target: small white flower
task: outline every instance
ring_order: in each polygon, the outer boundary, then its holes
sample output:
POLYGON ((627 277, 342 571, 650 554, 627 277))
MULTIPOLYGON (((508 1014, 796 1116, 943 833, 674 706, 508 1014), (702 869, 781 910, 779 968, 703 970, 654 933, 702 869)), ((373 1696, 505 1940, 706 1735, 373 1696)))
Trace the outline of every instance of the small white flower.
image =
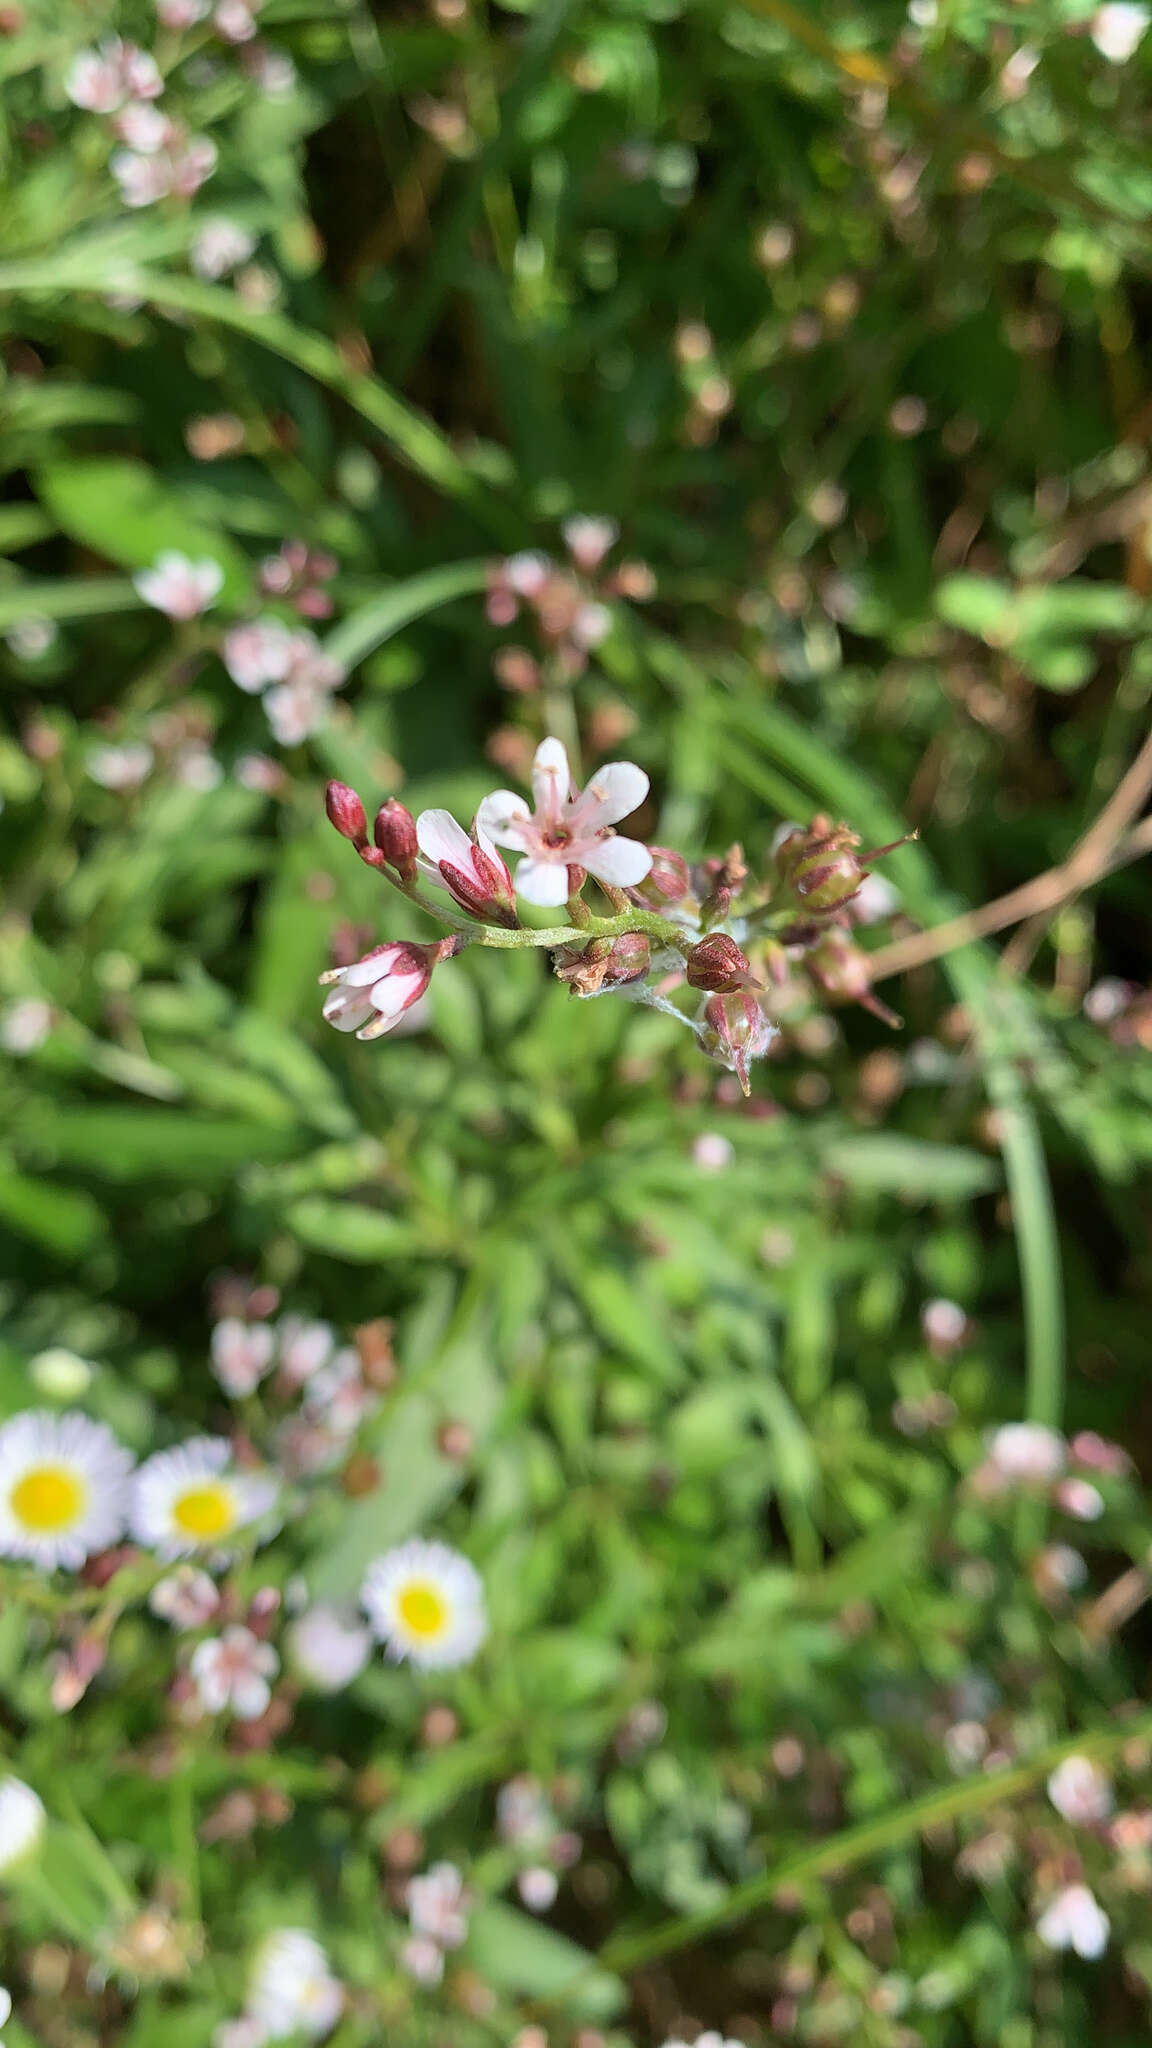
POLYGON ((482 800, 475 825, 480 840, 517 849, 524 855, 515 874, 516 891, 526 902, 559 909, 569 895, 569 868, 576 865, 610 886, 623 888, 640 883, 652 868, 652 854, 641 842, 615 835, 610 828, 637 809, 647 794, 650 780, 644 771, 631 762, 612 763, 597 771, 583 792, 574 793, 566 750, 557 738, 546 738, 537 749, 532 772, 534 811, 518 794, 501 789, 482 800))
POLYGON ((233 1399, 243 1398, 251 1394, 272 1366, 275 1348, 275 1334, 267 1324, 258 1323, 250 1324, 236 1317, 227 1317, 213 1327, 210 1343, 213 1372, 224 1391, 233 1399))
POLYGON ((129 149, 145 156, 155 154, 166 146, 173 136, 172 123, 158 106, 134 101, 125 106, 115 120, 116 133, 129 149))
POLYGON ((619 523, 609 518, 584 515, 575 515, 563 523, 562 532, 565 543, 576 567, 586 574, 593 574, 619 537, 619 523))
POLYGON ((1064 1759, 1051 1774, 1047 1782, 1048 1795, 1054 1807, 1069 1822, 1079 1825, 1089 1825, 1107 1818, 1112 1811, 1114 1802, 1110 1782, 1102 1770, 1087 1757, 1072 1755, 1064 1759))
POLYGON ((277 1493, 276 1481, 269 1476, 241 1470, 234 1466, 232 1447, 226 1439, 202 1437, 155 1455, 138 1468, 133 1483, 130 1513, 131 1528, 136 1540, 157 1550, 161 1556, 177 1557, 227 1548, 240 1530, 260 1520, 273 1506, 277 1493))
POLYGON ((213 604, 223 585, 224 573, 219 563, 211 559, 192 560, 178 551, 168 550, 158 556, 152 568, 135 574, 132 580, 139 595, 150 605, 176 620, 188 620, 201 614, 213 604))
POLYGON ((255 37, 257 29, 252 10, 245 4, 245 0, 220 0, 213 14, 213 24, 222 39, 233 44, 245 43, 255 37))
POLYGON ((1089 1889, 1084 1884, 1071 1884, 1059 1892, 1036 1923, 1036 1932, 1045 1946, 1060 1951, 1070 1949, 1085 1959, 1097 1959, 1107 1947, 1111 1923, 1089 1889))
POLYGON ((0 1427, 0 1555, 27 1560, 47 1571, 60 1567, 77 1570, 88 1556, 115 1543, 123 1532, 132 1458, 107 1428, 76 1412, 27 1411, 16 1416, 0 1427))
POLYGON ((1083 1521, 1094 1521, 1104 1513, 1106 1504, 1103 1496, 1097 1487, 1082 1478, 1068 1477, 1061 1480, 1054 1489, 1053 1498, 1056 1505, 1072 1518, 1083 1521))
POLYGON ((471 1661, 488 1634, 482 1581, 470 1561, 441 1542, 414 1538, 376 1559, 368 1568, 360 1597, 373 1627, 391 1657, 400 1660, 407 1658, 420 1669, 450 1668, 471 1661))
POLYGON ((193 241, 190 252, 191 267, 200 278, 216 281, 249 260, 256 247, 257 237, 239 223, 223 216, 206 221, 193 241))
POLYGON ((11 1002, 0 1014, 0 1045, 10 1053, 23 1055, 34 1051, 47 1040, 51 1029, 54 1015, 51 1004, 38 998, 24 998, 11 1002))
POLYGON ((527 1773, 509 1779, 498 1791, 496 1802, 497 1826, 503 1840, 513 1846, 543 1848, 551 1838, 555 1830, 554 1818, 543 1789, 538 1779, 527 1773))
POLYGON ((335 1694, 351 1683, 367 1663, 372 1649, 371 1632, 350 1611, 331 1604, 319 1603, 306 1611, 290 1624, 286 1632, 286 1647, 293 1669, 316 1691, 335 1694))
POLYGON ((156 11, 158 19, 164 26, 178 32, 185 31, 204 19, 209 11, 209 0, 156 0, 156 11))
POLYGON ((417 1982, 425 1986, 434 1986, 442 1980, 444 1972, 444 1959, 443 1952, 437 1943, 429 1937, 416 1935, 409 1938, 402 1946, 399 1953, 400 1966, 417 1982))
POLYGON ((322 729, 328 719, 329 701, 327 692, 307 680, 297 677, 277 685, 266 692, 263 701, 270 728, 277 743, 283 746, 296 746, 322 729))
POLYGON ((744 2048, 744 2044, 731 2037, 722 2037, 718 2031, 710 2030, 697 2036, 694 2045, 681 2040, 669 2040, 664 2044, 664 2048, 744 2048))
POLYGON ((319 1320, 311 1321, 296 1315, 285 1315, 279 1322, 276 1333, 279 1349, 279 1373, 293 1387, 301 1386, 330 1362, 335 1346, 335 1333, 331 1325, 319 1320))
POLYGON ((1025 1422, 1000 1426, 992 1435, 989 1446, 989 1458, 998 1476, 1006 1483, 1039 1484, 1050 1482, 1063 1470, 1065 1461, 1065 1441, 1058 1432, 1042 1424, 1025 1422))
POLYGON ((149 1595, 148 1605, 152 1612, 178 1630, 198 1628, 210 1621, 219 1609, 220 1598, 216 1585, 206 1572, 190 1564, 181 1564, 169 1575, 158 1582, 149 1595))
POLYGON ((151 772, 155 759, 153 750, 146 742, 131 742, 120 745, 105 745, 92 748, 88 754, 85 765, 89 776, 102 787, 117 792, 139 787, 151 772))
POLYGON ((220 1637, 199 1642, 192 1655, 190 1668, 202 1706, 209 1712, 218 1713, 230 1708, 240 1720, 256 1720, 267 1710, 271 1697, 270 1681, 279 1671, 279 1658, 274 1648, 240 1624, 226 1628, 220 1637))
POLYGON ((1100 6, 1093 17, 1090 32, 1091 39, 1098 51, 1111 63, 1122 64, 1130 59, 1145 35, 1152 15, 1148 7, 1138 4, 1129 4, 1129 0, 1109 0, 1109 4, 1100 6))
POLYGON ((268 2038, 281 2039, 302 2032, 317 2040, 329 2033, 338 2021, 344 2006, 344 1986, 333 1975, 323 1946, 305 1929, 279 1929, 264 1942, 256 1958, 248 2004, 249 2014, 262 2025, 268 2038))
POLYGON ((73 104, 85 110, 103 114, 114 113, 131 100, 147 100, 157 98, 163 90, 163 79, 153 58, 133 44, 114 36, 95 49, 81 52, 75 58, 65 83, 66 94, 73 104))
POLYGON ((291 666, 294 636, 286 625, 274 618, 260 618, 232 628, 224 637, 222 656, 229 675, 237 687, 249 694, 256 694, 272 683, 283 681, 291 666))
POLYGON ((528 1910, 534 1913, 546 1913, 555 1901, 559 1888, 559 1880, 555 1872, 545 1866, 532 1866, 521 1871, 517 1878, 517 1889, 522 1902, 528 1910))
POLYGON ((407 1902, 410 1924, 414 1934, 432 1939, 445 1951, 461 1947, 467 1936, 470 1902, 462 1874, 456 1865, 446 1861, 433 1864, 424 1874, 410 1878, 407 1889, 407 1902))
POLYGON ((12 2009, 12 1998, 6 1987, 0 1985, 0 2028, 4 2025, 11 2015, 12 2009))
POLYGON ((324 1019, 341 1032, 355 1032, 358 1038, 372 1040, 392 1028, 406 1011, 423 996, 430 983, 437 947, 401 940, 378 946, 347 967, 330 970, 320 977, 321 984, 331 986, 322 1006, 324 1019))
POLYGON ((261 2021, 251 2015, 243 2015, 221 2022, 214 2030, 212 2036, 212 2048, 264 2048, 268 2035, 261 2021))
POLYGON ((698 1169, 711 1173, 723 1172, 734 1160, 735 1150, 730 1140, 721 1133, 707 1132, 701 1134, 693 1141, 691 1158, 698 1169))
POLYGON ((942 1354, 951 1353, 963 1343, 969 1327, 968 1315, 960 1305, 945 1298, 936 1298, 924 1304, 920 1314, 921 1328, 925 1341, 932 1350, 942 1354))
POLYGON ((34 1850, 42 1834, 46 1817, 44 1805, 33 1789, 17 1777, 9 1775, 0 1779, 0 1874, 11 1868, 34 1850))

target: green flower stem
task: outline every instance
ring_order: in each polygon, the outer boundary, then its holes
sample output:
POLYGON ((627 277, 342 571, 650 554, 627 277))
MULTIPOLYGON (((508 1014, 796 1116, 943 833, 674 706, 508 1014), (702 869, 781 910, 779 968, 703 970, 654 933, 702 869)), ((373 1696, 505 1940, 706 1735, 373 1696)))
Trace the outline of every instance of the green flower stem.
POLYGON ((695 1943, 721 1929, 730 1927, 770 1904, 781 1889, 825 1877, 839 1877, 862 1862, 924 1834, 930 1830, 1031 1792, 1065 1758, 1076 1753, 1106 1758, 1131 1740, 1152 1736, 1152 1712, 1108 1728, 1086 1731, 1044 1749, 1022 1764, 919 1797, 878 1818, 851 1827, 775 1862, 759 1876, 734 1887, 719 1905, 696 1914, 682 1916, 645 1931, 615 1937, 602 1948, 596 1960, 599 1967, 622 1973, 695 1943))
POLYGON ((654 912, 632 908, 615 916, 604 918, 591 916, 586 926, 569 925, 539 929, 527 928, 510 929, 493 926, 474 926, 470 928, 475 942, 481 945, 503 949, 554 948, 595 938, 615 938, 631 932, 642 932, 683 952, 688 951, 695 940, 678 926, 654 912))

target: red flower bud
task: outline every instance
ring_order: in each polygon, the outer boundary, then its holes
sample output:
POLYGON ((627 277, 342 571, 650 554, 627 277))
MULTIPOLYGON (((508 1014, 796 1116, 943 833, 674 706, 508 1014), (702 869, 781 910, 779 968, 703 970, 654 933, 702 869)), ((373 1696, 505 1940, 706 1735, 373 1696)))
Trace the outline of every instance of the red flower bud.
POLYGON ((325 795, 325 805, 328 819, 338 833, 350 841, 359 851, 367 846, 367 823, 365 810, 359 795, 347 784, 334 780, 328 783, 325 795))
POLYGON ((688 864, 684 856, 675 850, 653 845, 649 850, 652 856, 652 866, 646 878, 638 887, 638 893, 657 903, 682 901, 691 891, 691 878, 688 864))
POLYGON ((642 932, 623 933, 613 942, 606 962, 605 983, 616 986, 625 985, 644 978, 648 973, 651 963, 651 949, 648 937, 642 932))
POLYGON ((720 993, 732 992, 756 985, 746 956, 730 936, 721 932, 713 932, 704 937, 687 955, 686 977, 689 985, 695 988, 720 993))
POLYGON ((373 838, 377 849, 387 864, 394 868, 405 882, 410 882, 416 874, 417 837, 415 821, 405 806, 397 798, 391 798, 384 803, 377 812, 373 828, 373 838))
POLYGON ((777 1034, 776 1028, 765 1015, 754 995, 746 988, 733 993, 716 993, 709 998, 704 1013, 708 1029, 702 1041, 704 1048, 720 1059, 736 1073, 743 1093, 746 1097, 750 1094, 749 1061, 766 1053, 777 1034))
POLYGON ((833 930, 825 933, 807 956, 805 966, 818 987, 834 999, 856 1002, 893 1028, 901 1028, 901 1018, 877 997, 871 987, 871 976, 867 955, 841 932, 833 930))

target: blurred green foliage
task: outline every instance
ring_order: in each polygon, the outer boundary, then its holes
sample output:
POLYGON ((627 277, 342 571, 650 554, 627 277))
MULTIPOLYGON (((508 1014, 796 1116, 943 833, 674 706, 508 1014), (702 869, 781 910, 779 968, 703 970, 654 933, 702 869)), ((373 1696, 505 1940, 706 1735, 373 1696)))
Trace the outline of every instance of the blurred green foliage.
POLYGON ((492 781, 517 780, 556 704, 497 687, 484 564, 516 547, 552 549, 572 512, 609 514, 656 580, 650 602, 613 605, 612 631, 560 705, 591 761, 627 752, 653 777, 643 836, 700 858, 738 841, 759 861, 780 819, 832 813, 872 843, 920 833, 884 865, 898 902, 869 947, 907 939, 1061 864, 1139 755, 1152 693, 1148 95, 1152 41, 1110 63, 1081 1, 787 4, 782 0, 552 0, 399 5, 267 0, 259 38, 296 67, 274 87, 205 21, 180 38, 143 6, 28 3, 4 12, 0 236, 1 1021, 0 1392, 5 1413, 44 1402, 31 1360, 57 1346, 93 1362, 88 1405, 140 1452, 231 1419, 207 1365, 214 1282, 234 1272, 340 1327, 393 1317, 401 1377, 365 1434, 380 1486, 326 1484, 243 1582, 353 1597, 368 1558, 411 1533, 442 1529, 482 1570, 495 1636, 477 1667, 439 1682, 377 1663, 337 1700, 306 1698, 270 1750, 162 1721, 173 1651, 137 1606, 118 1618, 102 1678, 68 1720, 49 1704, 50 1653, 79 1623, 66 1586, 37 1601, 6 1567, 0 1650, 6 1752, 57 1808, 70 1884, 94 1830, 98 1868, 194 1934, 159 1983, 139 1960, 70 1961, 42 1902, 10 1907, 15 2043, 197 2048, 240 2003, 251 1940, 275 1924, 314 1926, 355 1995, 333 2041, 471 2047, 540 2023, 553 2043, 658 2044, 696 2021, 748 2040, 1025 2048, 1145 2038, 1152 1967, 1145 1861, 1062 1825, 1042 1799, 1052 1744, 1095 1744, 1147 1801, 1146 1626, 1108 1641, 1087 1620, 1108 1584, 1145 1566, 1151 1532, 1137 1484, 1116 1479, 1093 1526, 957 1490, 991 1426, 1021 1417, 1114 1438, 1148 1466, 1149 903, 1134 798, 1097 876, 1007 942, 957 948, 886 983, 903 1036, 857 1011, 793 1013, 747 1108, 666 1018, 614 1002, 572 1003, 536 957, 472 953, 438 971, 423 1029, 369 1048, 324 1030, 315 985, 333 942, 427 934, 325 824, 324 780, 469 815, 492 781), (281 749, 219 660, 219 628, 260 610, 259 563, 296 535, 337 558, 328 646, 352 671, 320 730, 281 749), (74 55, 114 30, 158 51, 175 116, 217 143, 219 168, 195 198, 126 209, 110 169, 110 125, 66 99, 74 55), (405 1979, 387 1845, 405 1828, 463 1867, 481 1898, 461 1967, 434 1993, 405 1979), (494 1789, 521 1770, 556 1788, 586 1851, 544 1926, 504 1897, 516 1868, 493 1834, 494 1789), (1083 1868, 1114 1920, 1108 1958, 1064 1967, 1034 1937, 1035 1902, 1083 1868), (145 607, 130 578, 171 547, 222 565, 218 610, 179 627, 145 607), (235 1788, 280 1790, 292 1807, 239 1846, 197 1834, 235 1788), (205 221, 224 216, 257 239, 238 277, 205 281, 187 260, 205 221), (946 1732, 973 1721, 1007 1774, 956 1765, 946 1732), (969 1318, 963 1344, 932 1346, 921 1310, 945 1296, 969 1318), (1047 1580, 1054 1541, 1086 1552, 1085 1587, 1047 1580), (421 1715, 449 1701, 458 1739, 429 1747, 421 1715), (668 1732, 649 1747, 628 1731, 654 1700, 668 1732), (980 1867, 963 1852, 998 1832, 1009 1848, 980 1867), (444 1424, 467 1425, 468 1455, 444 1454, 444 1424))

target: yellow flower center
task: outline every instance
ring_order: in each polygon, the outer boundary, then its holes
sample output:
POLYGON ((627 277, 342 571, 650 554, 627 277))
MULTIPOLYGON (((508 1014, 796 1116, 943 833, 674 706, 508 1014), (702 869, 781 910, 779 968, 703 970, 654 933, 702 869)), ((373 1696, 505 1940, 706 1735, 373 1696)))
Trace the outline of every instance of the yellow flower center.
POLYGON ((27 1531, 37 1535, 57 1534, 70 1528, 81 1516, 87 1501, 87 1486, 76 1473, 63 1465, 45 1465, 29 1469, 12 1489, 9 1497, 12 1513, 27 1531))
POLYGON ((448 1606, 443 1596, 436 1587, 426 1582, 409 1582, 399 1595, 398 1607, 401 1618, 413 1635, 430 1639, 442 1634, 448 1618, 448 1606))
POLYGON ((201 1541, 215 1540, 231 1532, 237 1520, 235 1504, 230 1487, 222 1483, 208 1483, 201 1486, 189 1488, 174 1501, 172 1509, 173 1522, 181 1533, 201 1541))

